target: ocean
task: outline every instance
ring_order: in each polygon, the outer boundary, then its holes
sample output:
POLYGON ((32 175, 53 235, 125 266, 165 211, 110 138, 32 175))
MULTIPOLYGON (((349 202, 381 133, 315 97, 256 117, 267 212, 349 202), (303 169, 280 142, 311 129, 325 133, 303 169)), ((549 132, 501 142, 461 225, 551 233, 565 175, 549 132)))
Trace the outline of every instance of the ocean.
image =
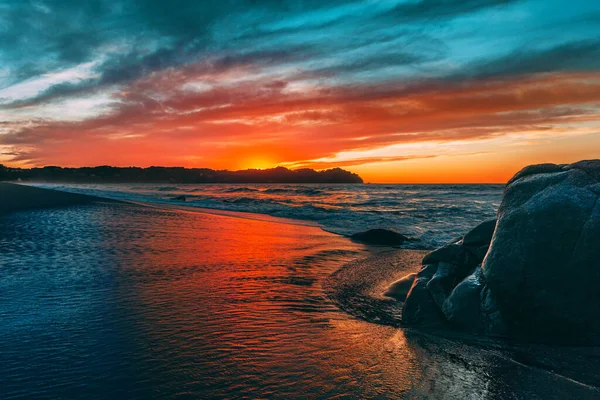
POLYGON ((182 205, 196 207, 256 213, 280 217, 314 222, 326 231, 346 235, 374 228, 392 229, 418 240, 406 245, 410 248, 433 249, 463 234, 481 222, 494 217, 501 201, 504 185, 468 185, 334 184, 181 184, 173 185, 159 184, 35 184, 36 186, 117 199, 148 203, 182 205), (180 196, 185 196, 187 201, 175 200, 180 196))
POLYGON ((37 208, 0 215, 0 399, 130 399, 347 398, 541 399, 556 398, 598 398, 597 353, 584 349, 447 337, 385 324, 379 315, 393 316, 401 311, 398 304, 381 295, 391 281, 419 269, 423 251, 368 247, 323 229, 347 233, 375 226, 389 226, 436 244, 493 215, 502 188, 489 186, 439 187, 380 185, 334 186, 286 185, 234 185, 188 186, 127 185, 60 187, 65 190, 173 205, 172 196, 189 194, 191 204, 249 211, 270 210, 271 214, 305 217, 302 221, 244 213, 223 215, 186 208, 107 202, 52 208, 37 208), (442 220, 444 215, 462 227, 442 220))

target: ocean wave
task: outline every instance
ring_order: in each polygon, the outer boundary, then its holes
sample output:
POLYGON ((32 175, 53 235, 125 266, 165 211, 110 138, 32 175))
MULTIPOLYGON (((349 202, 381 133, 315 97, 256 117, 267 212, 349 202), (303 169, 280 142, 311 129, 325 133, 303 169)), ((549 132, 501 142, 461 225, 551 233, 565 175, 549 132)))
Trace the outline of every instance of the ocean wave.
POLYGON ((262 192, 268 194, 273 194, 284 193, 291 194, 314 195, 319 195, 325 193, 321 190, 316 188, 296 188, 293 187, 289 188, 268 188, 263 190, 262 192))
POLYGON ((258 192, 259 190, 257 189, 245 187, 236 187, 232 188, 228 188, 222 192, 229 193, 248 192, 258 192))
POLYGON ((410 248, 435 248, 462 234, 483 221, 493 217, 500 204, 503 189, 503 185, 324 185, 280 184, 242 186, 238 185, 184 184, 176 186, 158 186, 149 184, 123 185, 41 185, 57 189, 123 200, 141 202, 181 204, 172 198, 186 195, 187 206, 267 214, 272 216, 316 222, 326 231, 348 236, 354 233, 375 228, 390 229, 420 240, 406 245, 410 248))
POLYGON ((264 193, 286 193, 290 191, 288 189, 278 188, 269 188, 262 191, 264 193))

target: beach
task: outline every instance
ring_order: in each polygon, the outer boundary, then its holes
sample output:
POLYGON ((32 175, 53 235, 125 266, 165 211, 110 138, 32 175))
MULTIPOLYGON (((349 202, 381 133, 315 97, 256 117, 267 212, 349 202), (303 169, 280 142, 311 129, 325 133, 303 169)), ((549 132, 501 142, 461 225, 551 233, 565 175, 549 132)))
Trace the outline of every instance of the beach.
POLYGON ((25 185, 5 183, 0 182, 0 215, 7 214, 12 212, 39 209, 62 207, 74 205, 81 205, 102 202, 114 202, 114 200, 87 195, 83 195, 54 190, 42 190, 25 185))
POLYGON ((302 222, 272 217, 260 218, 232 212, 226 215, 181 207, 137 204, 11 184, 0 184, 0 318, 0 385, 4 398, 387 398, 496 399, 599 398, 598 349, 546 346, 454 336, 401 328, 398 304, 380 294, 390 282, 419 270, 424 251, 368 247, 302 222))

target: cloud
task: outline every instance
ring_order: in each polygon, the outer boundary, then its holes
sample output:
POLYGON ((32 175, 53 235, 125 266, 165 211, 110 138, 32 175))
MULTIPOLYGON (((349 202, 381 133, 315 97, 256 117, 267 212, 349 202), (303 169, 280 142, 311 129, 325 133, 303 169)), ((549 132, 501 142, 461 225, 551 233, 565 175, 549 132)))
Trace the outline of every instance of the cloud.
MULTIPOLYGON (((296 60, 310 57, 318 61, 328 54, 318 54, 326 42, 321 40, 308 46, 280 43, 276 38, 264 43, 264 26, 274 19, 283 20, 307 13, 317 14, 320 10, 358 4, 352 1, 324 2, 314 1, 265 1, 258 8, 254 2, 236 2, 234 6, 224 3, 207 3, 188 0, 135 2, 131 0, 107 1, 94 0, 87 2, 63 1, 47 1, 43 3, 25 1, 7 7, 6 27, 4 32, 2 57, 13 65, 11 78, 5 86, 57 69, 66 69, 101 58, 106 58, 96 69, 99 78, 75 83, 58 83, 41 94, 35 101, 40 102, 71 94, 77 95, 88 90, 93 91, 95 87, 129 82, 149 73, 190 63, 199 62, 207 58, 216 59, 221 67, 250 60, 266 63, 294 61, 289 57, 293 53, 296 60), (236 48, 218 38, 230 38, 228 28, 239 32, 237 40, 252 47, 268 47, 264 49, 236 48), (285 53, 286 59, 278 59, 285 53)), ((416 3, 402 3, 391 9, 371 7, 374 11, 356 26, 370 26, 372 31, 391 15, 413 21, 423 18, 446 18, 508 3, 512 1, 467 1, 458 3, 436 0, 424 0, 416 3)), ((400 48, 372 54, 356 54, 360 58, 338 63, 336 67, 323 68, 321 72, 339 73, 369 70, 391 66, 419 63, 436 57, 432 54, 421 54, 413 48, 411 52, 400 48)), ((331 33, 337 40, 326 47, 351 47, 357 43, 339 43, 339 33, 343 33, 349 19, 357 19, 356 15, 349 14, 354 8, 341 9, 339 16, 332 22, 335 26, 331 33)), ((292 32, 307 33, 308 21, 296 26, 292 32)), ((366 36, 362 40, 367 44, 378 43, 382 38, 366 36)), ((412 32, 396 32, 396 37, 411 37, 412 32)), ((407 48, 407 42, 396 44, 407 48)))
POLYGON ((445 0, 422 0, 415 2, 402 2, 392 9, 389 13, 396 20, 414 22, 424 19, 436 19, 454 17, 494 7, 504 6, 516 3, 520 0, 465 0, 456 2, 445 0))
POLYGON ((565 71, 597 71, 600 67, 600 40, 595 38, 562 43, 554 46, 543 48, 527 47, 516 50, 495 59, 476 63, 468 68, 463 75, 467 77, 487 78, 489 77, 523 75, 535 73, 565 71))
MULTIPOLYGON (((552 132, 562 136, 565 123, 582 129, 598 116, 600 27, 590 22, 598 14, 595 6, 567 10, 556 0, 467 0, 458 2, 439 0, 369 2, 351 1, 246 1, 232 2, 96 0, 88 1, 21 1, 0 6, 0 33, 6 38, 0 51, 0 145, 6 150, 3 159, 40 163, 150 163, 182 164, 178 160, 198 159, 217 167, 227 167, 248 152, 268 153, 273 162, 316 162, 346 151, 378 151, 396 144, 483 140, 508 136, 513 132, 552 132)), ((362 157, 352 162, 395 162, 405 159, 405 154, 362 157)), ((410 156, 432 156, 431 151, 410 156)))
POLYGON ((300 95, 286 92, 288 82, 272 82, 266 77, 245 81, 238 79, 245 74, 190 69, 157 73, 136 81, 119 93, 120 107, 111 113, 77 122, 48 121, 25 127, 0 136, 0 144, 13 146, 71 148, 95 143, 94 156, 101 156, 113 143, 103 146, 102 142, 117 137, 127 138, 132 146, 139 144, 149 147, 173 146, 173 158, 188 156, 188 150, 197 155, 210 154, 217 166, 231 158, 248 151, 265 152, 277 155, 279 163, 328 157, 343 151, 375 149, 399 143, 445 142, 496 137, 524 130, 541 131, 554 124, 594 121, 598 107, 584 105, 600 104, 600 75, 587 73, 555 75, 539 75, 534 77, 465 82, 452 85, 440 81, 437 86, 428 81, 422 88, 383 85, 372 87, 315 88, 300 95), (213 85, 206 90, 189 92, 181 87, 198 75, 213 85), (156 100, 157 93, 165 97, 156 100))

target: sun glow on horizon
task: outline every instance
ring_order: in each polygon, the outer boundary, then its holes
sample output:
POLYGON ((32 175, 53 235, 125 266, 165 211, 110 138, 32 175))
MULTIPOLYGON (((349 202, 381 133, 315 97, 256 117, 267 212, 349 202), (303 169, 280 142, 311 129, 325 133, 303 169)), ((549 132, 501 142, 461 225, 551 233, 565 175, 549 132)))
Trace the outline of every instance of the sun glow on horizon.
POLYGON ((277 167, 278 165, 271 160, 270 158, 266 157, 256 157, 250 156, 242 161, 239 165, 240 165, 240 170, 244 169, 250 169, 263 170, 277 167))
POLYGON ((110 8, 81 7, 73 3, 50 2, 40 9, 27 2, 13 2, 3 8, 5 30, 12 38, 0 50, 0 163, 17 167, 56 165, 71 167, 102 165, 149 167, 153 165, 236 170, 278 167, 325 169, 340 167, 359 174, 367 182, 503 182, 525 165, 546 162, 560 163, 600 157, 600 74, 598 59, 600 24, 578 23, 600 13, 600 1, 566 9, 560 0, 483 1, 467 6, 463 2, 431 1, 350 2, 343 4, 300 2, 292 8, 285 2, 237 2, 226 4, 181 0, 181 8, 157 1, 149 8, 132 0, 115 0, 110 8))

